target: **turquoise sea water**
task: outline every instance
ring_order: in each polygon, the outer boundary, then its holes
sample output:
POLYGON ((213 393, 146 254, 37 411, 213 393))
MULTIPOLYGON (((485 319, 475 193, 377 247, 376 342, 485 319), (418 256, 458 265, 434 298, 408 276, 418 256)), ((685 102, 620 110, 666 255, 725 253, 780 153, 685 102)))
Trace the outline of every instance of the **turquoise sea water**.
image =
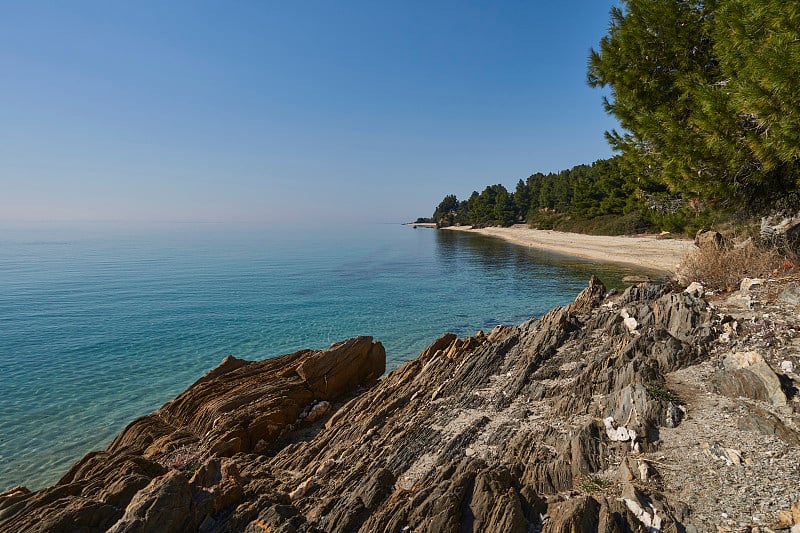
POLYGON ((155 410, 229 355, 256 360, 305 348, 321 348, 353 335, 371 335, 385 344, 389 370, 410 359, 446 330, 465 336, 500 323, 514 324, 572 300, 594 272, 612 287, 630 271, 533 251, 490 238, 458 232, 413 229, 396 224, 310 228, 253 227, 233 224, 0 224, 0 491, 21 483, 33 489, 55 482, 71 464, 90 450, 101 449, 132 419, 155 410))

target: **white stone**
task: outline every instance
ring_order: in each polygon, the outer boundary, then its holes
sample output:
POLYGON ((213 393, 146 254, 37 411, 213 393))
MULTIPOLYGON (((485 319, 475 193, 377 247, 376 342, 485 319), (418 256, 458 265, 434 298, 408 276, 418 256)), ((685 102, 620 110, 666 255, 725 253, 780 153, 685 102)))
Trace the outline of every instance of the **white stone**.
POLYGON ((743 278, 740 284, 740 290, 745 291, 750 291, 755 289, 759 289, 763 283, 763 280, 758 278, 743 278))
POLYGON ((644 525, 648 533, 660 533, 662 530, 662 519, 658 515, 656 510, 651 504, 649 507, 652 514, 645 510, 639 501, 629 498, 624 498, 620 499, 625 503, 629 511, 634 514, 637 519, 644 525))
POLYGON ((315 478, 318 478, 328 473, 333 467, 336 463, 336 461, 332 459, 328 459, 319 466, 315 472, 314 475, 315 478))
POLYGON ((794 372, 794 366, 793 362, 788 360, 785 360, 780 363, 780 366, 781 370, 785 373, 790 373, 794 372))
POLYGON ((735 449, 731 448, 724 448, 726 462, 730 465, 734 465, 738 466, 742 464, 742 459, 741 452, 735 449))
POLYGON ((684 293, 688 294, 695 297, 702 297, 704 293, 704 286, 700 283, 695 281, 690 284, 684 291, 684 293))
POLYGON ((623 426, 615 427, 615 422, 613 417, 608 417, 603 420, 607 435, 610 440, 622 442, 631 441, 635 441, 637 436, 636 432, 623 426))
POLYGON ((321 401, 313 405, 306 418, 308 422, 313 422, 319 419, 327 413, 331 406, 330 402, 325 401, 321 401))
POLYGON ((638 323, 636 319, 632 317, 627 317, 629 318, 624 318, 623 322, 630 332, 634 332, 637 328, 638 327, 638 323))
POLYGON ((649 475, 649 469, 647 463, 643 462, 639 462, 638 468, 640 475, 641 481, 645 482, 648 481, 649 475))
POLYGON ((764 363, 763 357, 758 353, 754 351, 749 351, 747 352, 737 352, 730 354, 724 358, 723 363, 725 369, 729 371, 746 368, 760 363, 764 363))

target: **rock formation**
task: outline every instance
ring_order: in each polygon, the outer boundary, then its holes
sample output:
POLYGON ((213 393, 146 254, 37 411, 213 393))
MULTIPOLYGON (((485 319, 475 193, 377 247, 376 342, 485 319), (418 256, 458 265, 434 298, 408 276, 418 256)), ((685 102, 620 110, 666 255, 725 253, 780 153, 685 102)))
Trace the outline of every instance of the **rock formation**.
MULTIPOLYGON (((0 495, 0 531, 307 531, 476 531, 521 532, 734 531, 736 527, 794 527, 793 507, 800 498, 800 435, 797 431, 797 375, 782 371, 758 334, 697 296, 663 284, 645 283, 610 297, 595 277, 573 303, 516 326, 501 326, 465 339, 446 333, 413 360, 384 376, 384 348, 367 337, 351 339, 323 351, 303 351, 258 363, 229 358, 161 409, 130 424, 104 451, 86 455, 54 486, 32 493, 21 487, 0 495), (726 500, 714 494, 755 486, 769 475, 771 486, 726 500), (712 489, 704 486, 710 471, 722 479, 745 480, 712 489)), ((776 335, 772 343, 792 340, 776 335)))

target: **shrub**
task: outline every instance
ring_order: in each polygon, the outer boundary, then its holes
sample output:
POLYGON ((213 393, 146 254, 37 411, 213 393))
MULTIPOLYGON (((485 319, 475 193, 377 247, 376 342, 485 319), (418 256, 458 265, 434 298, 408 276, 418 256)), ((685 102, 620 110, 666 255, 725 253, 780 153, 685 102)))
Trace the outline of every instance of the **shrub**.
POLYGON ((655 229, 637 210, 623 215, 603 215, 590 218, 573 215, 569 215, 550 210, 531 210, 528 214, 528 225, 535 229, 547 229, 559 231, 595 235, 628 235, 641 233, 655 229))
POLYGON ((603 490, 611 485, 610 481, 601 477, 596 474, 591 474, 579 481, 579 488, 584 492, 588 494, 603 490))
POLYGON ((737 289, 742 279, 746 277, 752 278, 769 276, 784 263, 785 259, 774 247, 761 247, 748 240, 745 244, 731 248, 717 248, 710 246, 699 248, 688 254, 679 267, 678 272, 680 276, 690 281, 697 281, 701 283, 708 289, 732 291, 737 289))
POLYGON ((651 381, 644 385, 647 390, 654 398, 668 402, 671 402, 675 405, 684 405, 685 403, 679 396, 672 391, 666 388, 662 383, 655 381, 651 381))
POLYGON ((534 229, 549 230, 555 229, 556 222, 565 217, 564 215, 552 210, 544 209, 533 209, 528 212, 527 220, 528 226, 534 229))

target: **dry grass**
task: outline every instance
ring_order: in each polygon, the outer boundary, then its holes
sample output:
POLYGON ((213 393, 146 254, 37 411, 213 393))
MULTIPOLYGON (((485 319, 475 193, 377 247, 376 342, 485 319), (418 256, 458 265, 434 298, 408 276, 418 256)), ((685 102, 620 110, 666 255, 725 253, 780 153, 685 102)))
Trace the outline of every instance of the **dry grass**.
POLYGON ((200 467, 201 451, 199 445, 194 445, 183 445, 173 450, 163 459, 159 463, 166 468, 191 472, 200 467))
POLYGON ((765 278, 794 267, 793 263, 789 261, 774 247, 761 247, 754 244, 750 241, 740 246, 727 249, 709 246, 695 250, 686 257, 679 268, 679 275, 690 281, 697 281, 703 284, 706 289, 729 291, 737 290, 743 278, 765 278))

